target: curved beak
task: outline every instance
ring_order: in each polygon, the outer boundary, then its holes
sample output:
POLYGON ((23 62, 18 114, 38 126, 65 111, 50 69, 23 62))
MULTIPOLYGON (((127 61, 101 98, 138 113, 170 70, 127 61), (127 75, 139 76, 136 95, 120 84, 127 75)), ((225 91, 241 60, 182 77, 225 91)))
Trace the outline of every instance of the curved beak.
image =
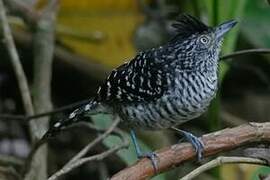
POLYGON ((234 20, 229 20, 231 21, 227 21, 219 25, 215 28, 216 30, 216 34, 218 40, 219 38, 219 40, 223 38, 226 33, 238 23, 234 20))

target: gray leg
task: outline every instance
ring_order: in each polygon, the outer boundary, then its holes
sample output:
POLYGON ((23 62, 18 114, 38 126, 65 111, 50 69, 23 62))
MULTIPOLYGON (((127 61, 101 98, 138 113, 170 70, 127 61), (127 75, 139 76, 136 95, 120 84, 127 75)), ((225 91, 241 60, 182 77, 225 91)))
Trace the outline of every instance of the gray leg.
POLYGON ((156 173, 157 171, 158 164, 157 159, 157 154, 154 152, 152 152, 142 153, 141 149, 137 141, 136 135, 134 130, 131 130, 130 133, 132 141, 135 147, 136 154, 139 159, 142 158, 146 157, 147 158, 151 160, 153 167, 155 171, 156 173))

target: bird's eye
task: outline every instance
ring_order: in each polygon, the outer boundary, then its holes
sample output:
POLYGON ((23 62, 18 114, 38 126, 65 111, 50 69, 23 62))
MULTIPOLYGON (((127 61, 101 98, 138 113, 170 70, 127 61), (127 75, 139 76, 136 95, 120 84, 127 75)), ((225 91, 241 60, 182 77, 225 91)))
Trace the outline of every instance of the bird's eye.
POLYGON ((204 44, 208 44, 209 42, 209 38, 207 36, 204 36, 200 37, 200 42, 204 44))

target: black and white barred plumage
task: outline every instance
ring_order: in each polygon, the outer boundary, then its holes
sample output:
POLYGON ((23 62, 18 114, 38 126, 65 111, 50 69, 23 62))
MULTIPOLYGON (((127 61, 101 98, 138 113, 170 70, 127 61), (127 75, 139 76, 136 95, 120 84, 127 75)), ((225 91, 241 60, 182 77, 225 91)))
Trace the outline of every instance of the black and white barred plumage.
POLYGON ((188 15, 183 15, 178 19, 174 25, 178 33, 173 39, 163 46, 139 53, 135 58, 113 70, 102 85, 100 86, 94 99, 84 106, 74 111, 67 119, 57 122, 49 131, 49 133, 57 131, 81 119, 81 117, 94 112, 105 112, 120 116, 122 122, 131 127, 139 127, 151 129, 159 129, 172 127, 199 116, 204 112, 215 95, 217 88, 218 57, 223 36, 235 23, 234 20, 213 28, 207 26, 193 17, 188 15))

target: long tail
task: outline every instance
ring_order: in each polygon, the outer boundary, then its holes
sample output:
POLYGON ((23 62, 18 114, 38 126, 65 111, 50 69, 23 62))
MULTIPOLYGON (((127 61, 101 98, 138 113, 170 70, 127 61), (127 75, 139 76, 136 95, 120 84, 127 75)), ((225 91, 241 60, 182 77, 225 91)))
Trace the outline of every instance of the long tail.
POLYGON ((76 109, 71 113, 69 115, 67 118, 60 120, 54 123, 45 134, 42 139, 44 138, 46 139, 55 136, 57 133, 73 124, 83 120, 86 115, 91 113, 92 112, 97 108, 98 104, 95 100, 92 100, 90 101, 84 105, 76 109))

